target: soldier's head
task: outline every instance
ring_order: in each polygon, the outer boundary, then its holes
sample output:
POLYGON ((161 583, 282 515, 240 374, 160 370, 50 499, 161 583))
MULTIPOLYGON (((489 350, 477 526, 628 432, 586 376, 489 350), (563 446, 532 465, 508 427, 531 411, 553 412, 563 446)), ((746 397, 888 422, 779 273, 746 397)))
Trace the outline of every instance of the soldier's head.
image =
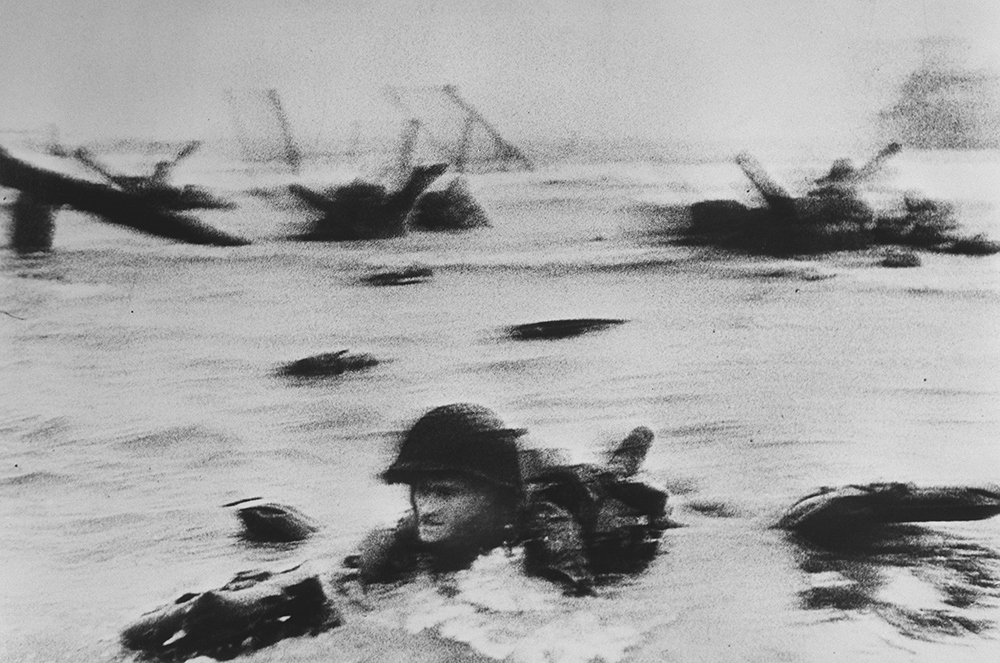
POLYGON ((485 549, 502 543, 507 529, 514 522, 522 494, 522 482, 519 463, 518 438, 526 431, 508 428, 489 408, 466 403, 458 403, 435 408, 423 415, 407 432, 396 459, 381 477, 388 483, 402 483, 410 486, 410 496, 420 540, 427 544, 444 548, 464 548, 485 549))

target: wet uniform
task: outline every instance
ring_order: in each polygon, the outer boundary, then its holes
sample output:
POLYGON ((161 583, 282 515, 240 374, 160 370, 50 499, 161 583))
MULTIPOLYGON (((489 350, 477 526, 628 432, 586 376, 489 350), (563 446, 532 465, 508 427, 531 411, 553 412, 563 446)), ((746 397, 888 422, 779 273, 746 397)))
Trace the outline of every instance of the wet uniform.
MULTIPOLYGON (((655 555, 662 531, 668 526, 665 492, 634 477, 624 477, 612 470, 594 465, 571 465, 551 468, 526 482, 526 499, 517 531, 508 532, 507 540, 497 545, 524 546, 526 572, 561 584, 571 594, 591 593, 595 580, 615 574, 639 572, 646 567, 655 555)), ((442 573, 466 568, 479 555, 489 551, 484 548, 460 557, 433 552, 418 539, 415 519, 412 514, 401 520, 395 528, 376 530, 367 537, 358 554, 348 557, 344 564, 358 571, 359 579, 368 584, 403 581, 421 572, 442 573)))

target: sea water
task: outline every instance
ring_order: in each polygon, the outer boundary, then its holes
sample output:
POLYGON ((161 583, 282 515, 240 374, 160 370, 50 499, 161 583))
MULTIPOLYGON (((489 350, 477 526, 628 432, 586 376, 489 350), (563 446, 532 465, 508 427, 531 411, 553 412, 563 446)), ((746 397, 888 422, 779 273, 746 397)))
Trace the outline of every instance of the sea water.
MULTIPOLYGON (((587 460, 641 424, 657 433, 645 469, 671 492, 672 517, 684 526, 666 532, 659 555, 645 574, 576 600, 518 572, 517 551, 498 551, 453 579, 447 593, 428 581, 345 598, 345 626, 317 636, 290 639, 245 657, 262 661, 449 660, 587 661, 984 661, 1000 655, 1000 520, 927 525, 902 553, 838 560, 794 541, 771 527, 784 508, 819 486, 878 481, 978 485, 1000 482, 1000 258, 922 254, 918 269, 882 269, 878 250, 798 259, 758 259, 672 244, 670 206, 707 198, 753 199, 738 169, 730 163, 614 163, 546 168, 535 172, 470 176, 470 187, 491 218, 490 229, 338 244, 292 243, 280 237, 303 222, 305 212, 276 199, 247 195, 253 177, 232 167, 193 174, 199 183, 222 187, 240 203, 236 210, 204 213, 203 220, 256 240, 238 249, 188 246, 140 235, 65 209, 58 213, 53 253, 21 258, 4 248, 0 297, 0 659, 15 661, 122 661, 117 632, 144 611, 191 591, 219 586, 240 570, 308 565, 332 569, 372 525, 392 523, 407 507, 406 491, 377 482, 405 428, 430 407, 454 401, 480 402, 529 432, 524 442, 587 460), (300 546, 248 544, 225 503, 254 495, 295 506, 323 524, 318 535, 300 546), (303 382, 275 375, 282 363, 340 349, 374 354, 381 364, 362 372, 303 382), (622 318, 628 324, 560 341, 512 341, 503 332, 508 325, 568 317, 622 318), (375 288, 361 282, 370 273, 415 265, 430 267, 434 278, 417 285, 375 288)), ((1000 240, 999 154, 958 152, 901 154, 876 195, 916 190, 953 203, 962 227, 1000 240)), ((777 166, 786 182, 822 175, 824 164, 798 162, 777 166)))

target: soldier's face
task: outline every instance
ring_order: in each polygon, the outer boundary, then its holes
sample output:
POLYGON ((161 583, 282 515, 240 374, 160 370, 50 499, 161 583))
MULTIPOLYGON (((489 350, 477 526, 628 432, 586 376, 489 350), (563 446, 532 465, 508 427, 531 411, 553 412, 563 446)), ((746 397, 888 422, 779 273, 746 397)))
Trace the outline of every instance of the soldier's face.
POLYGON ((425 543, 436 544, 458 543, 476 538, 487 523, 492 523, 495 518, 495 500, 493 492, 475 484, 464 477, 426 477, 413 484, 411 492, 411 501, 416 516, 419 539, 425 543))

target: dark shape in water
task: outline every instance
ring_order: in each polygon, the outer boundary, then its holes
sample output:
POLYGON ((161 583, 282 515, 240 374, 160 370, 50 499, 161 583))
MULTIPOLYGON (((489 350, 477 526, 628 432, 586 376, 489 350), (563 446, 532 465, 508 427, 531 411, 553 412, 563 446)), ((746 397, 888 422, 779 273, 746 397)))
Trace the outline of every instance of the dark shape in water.
POLYGON ((861 528, 873 528, 889 523, 937 521, 978 520, 1000 514, 1000 492, 979 487, 920 487, 905 483, 873 483, 865 485, 850 485, 837 488, 824 487, 817 492, 803 498, 790 507, 777 524, 778 528, 800 532, 832 535, 861 528))
POLYGON ((401 270, 380 272, 366 276, 362 280, 365 284, 376 286, 392 286, 416 284, 424 282, 433 276, 432 270, 425 267, 418 267, 414 266, 401 270))
POLYGON ((946 204, 907 196, 905 209, 902 213, 878 215, 857 195, 856 187, 878 170, 884 161, 901 150, 897 143, 891 143, 861 168, 855 168, 846 160, 837 160, 827 175, 815 181, 815 187, 804 196, 794 197, 772 179, 750 155, 739 155, 736 161, 766 202, 765 207, 751 208, 732 200, 701 201, 690 206, 689 220, 682 232, 682 241, 689 244, 714 246, 767 255, 813 254, 839 250, 861 249, 877 245, 900 245, 952 252, 963 250, 972 255, 971 245, 982 255, 1000 250, 981 238, 975 241, 958 236, 952 208, 946 204))
POLYGON ((320 529, 313 520, 292 507, 271 502, 265 502, 257 498, 249 498, 223 505, 229 507, 238 507, 236 512, 244 527, 244 536, 247 540, 257 542, 290 543, 304 540, 320 529))
POLYGON ((958 238, 952 241, 941 250, 946 253, 975 256, 979 256, 992 255, 1000 252, 1000 243, 988 239, 985 235, 980 233, 969 237, 958 238))
POLYGON ((318 577, 306 575, 296 568, 279 573, 259 572, 241 572, 221 588, 200 593, 185 593, 174 602, 142 616, 139 620, 122 631, 121 640, 123 646, 158 660, 178 661, 200 656, 209 656, 218 660, 228 660, 240 654, 269 646, 284 638, 309 634, 314 635, 342 624, 341 615, 329 601, 318 577))
POLYGON ((577 336, 582 334, 607 328, 612 326, 624 324, 627 320, 619 319, 583 318, 581 319, 568 319, 545 321, 524 324, 508 327, 507 332, 510 337, 519 340, 548 339, 559 339, 577 336))
POLYGON ((874 213, 855 193, 853 187, 879 169, 886 159, 899 151, 899 144, 890 144, 861 168, 856 169, 844 160, 838 160, 826 176, 816 181, 816 187, 807 196, 795 197, 768 175, 760 164, 748 154, 738 155, 736 162, 766 202, 765 208, 749 208, 736 201, 702 201, 691 206, 689 226, 685 230, 685 240, 690 243, 712 245, 771 255, 785 255, 862 248, 871 244, 874 213))
POLYGON ((359 181, 325 192, 319 192, 300 185, 292 185, 289 190, 319 214, 306 232, 294 238, 305 241, 341 241, 379 239, 403 236, 406 231, 405 220, 417 199, 447 168, 447 164, 433 164, 415 167, 404 187, 390 194, 382 185, 359 181))
POLYGON ((367 353, 357 354, 349 354, 349 350, 342 350, 334 352, 325 353, 301 359, 285 365, 278 370, 280 374, 293 377, 317 377, 339 375, 345 372, 362 370, 376 365, 380 362, 373 356, 367 353))
POLYGON ((10 244, 18 253, 23 254, 49 251, 52 247, 54 232, 54 220, 57 207, 40 202, 29 192, 25 191, 17 194, 11 208, 11 214, 12 224, 10 234, 10 244))
POLYGON ((206 244, 222 246, 236 246, 249 244, 248 240, 228 234, 162 205, 156 198, 145 193, 123 190, 111 185, 92 182, 35 166, 12 156, 0 147, 0 185, 17 189, 30 195, 30 205, 26 208, 28 216, 14 219, 15 231, 38 211, 37 206, 57 208, 65 205, 84 212, 95 214, 102 220, 150 234, 195 244, 206 244))
POLYGON ((490 226, 489 221, 484 210, 472 196, 463 178, 455 178, 444 189, 427 191, 417 200, 410 214, 408 222, 415 229, 433 231, 466 230, 490 226))

